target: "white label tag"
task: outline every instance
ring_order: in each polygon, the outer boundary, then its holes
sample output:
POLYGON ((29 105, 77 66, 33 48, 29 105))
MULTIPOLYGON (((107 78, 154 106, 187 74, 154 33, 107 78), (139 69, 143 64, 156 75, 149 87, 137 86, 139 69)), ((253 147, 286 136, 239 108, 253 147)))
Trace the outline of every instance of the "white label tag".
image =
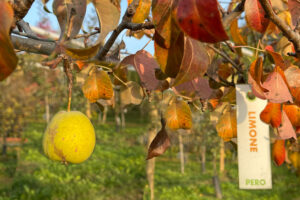
POLYGON ((239 181, 239 185, 240 189, 271 189, 272 187, 271 165, 270 150, 270 145, 269 128, 267 124, 263 123, 260 119, 260 114, 268 102, 266 100, 262 100, 256 97, 252 100, 248 97, 247 93, 251 90, 249 85, 242 84, 244 85, 236 85, 237 120, 237 133, 238 155, 239 181))

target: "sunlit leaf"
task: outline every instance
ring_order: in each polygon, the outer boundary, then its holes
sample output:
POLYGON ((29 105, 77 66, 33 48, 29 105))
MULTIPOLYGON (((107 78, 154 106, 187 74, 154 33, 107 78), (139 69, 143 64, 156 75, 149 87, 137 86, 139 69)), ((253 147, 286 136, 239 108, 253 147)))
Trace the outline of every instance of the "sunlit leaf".
POLYGON ((193 80, 194 78, 203 76, 206 72, 209 64, 210 64, 210 58, 205 48, 202 43, 198 41, 188 37, 185 37, 184 53, 180 67, 180 69, 174 81, 173 85, 175 86, 180 84, 186 82, 193 80))
MULTIPOLYGON (((133 17, 132 20, 133 23, 140 23, 144 22, 144 21, 149 15, 150 10, 151 6, 151 0, 140 0, 139 3, 139 4, 133 17)), ((128 0, 128 6, 130 3, 134 0, 128 0)))
POLYGON ((17 65, 18 59, 14 51, 14 49, 9 37, 10 29, 13 23, 14 18, 13 17, 14 13, 12 7, 5 1, 0 1, 0 54, 0 81, 4 80, 7 77, 13 72, 17 65))
POLYGON ((107 100, 112 98, 113 94, 113 90, 111 81, 109 77, 105 71, 101 70, 96 70, 87 78, 83 86, 82 87, 83 92, 86 98, 89 99, 90 102, 95 102, 99 99, 103 99, 107 100))
POLYGON ((247 38, 242 36, 240 32, 240 29, 238 27, 238 19, 235 19, 232 23, 230 27, 230 32, 233 40, 236 45, 246 45, 247 42, 247 38))
POLYGON ((149 148, 148 151, 147 160, 161 155, 169 148, 170 144, 170 140, 168 136, 167 132, 165 129, 165 123, 162 118, 162 127, 160 131, 158 132, 156 136, 151 143, 149 148))
POLYGON ((265 94, 266 98, 271 102, 276 103, 283 103, 288 101, 292 103, 293 101, 292 97, 285 80, 285 75, 284 75, 282 70, 277 66, 272 73, 270 73, 264 82, 262 86, 264 88, 268 90, 265 94))
POLYGON ((152 3, 152 11, 153 21, 155 25, 155 39, 156 41, 160 46, 168 49, 171 48, 171 44, 174 44, 178 37, 181 31, 180 30, 175 21, 173 17, 173 12, 174 8, 177 4, 177 0, 153 0, 152 3))
POLYGON ((298 106, 300 106, 300 69, 296 66, 291 66, 285 70, 284 73, 287 82, 291 93, 294 99, 298 106))
POLYGON ((69 47, 67 45, 64 49, 64 52, 68 55, 74 59, 82 60, 86 60, 95 56, 97 53, 99 49, 100 45, 100 43, 99 43, 95 45, 87 48, 78 49, 69 47))
POLYGON ((267 90, 262 87, 261 84, 263 72, 263 64, 261 56, 251 63, 249 70, 248 77, 248 82, 251 86, 253 94, 258 97, 262 99, 266 99, 265 93, 267 90))
POLYGON ((278 138, 281 139, 288 139, 293 137, 293 138, 297 139, 295 130, 294 129, 286 113, 284 112, 286 111, 282 111, 282 121, 281 125, 278 129, 278 138))
POLYGON ((121 95, 121 104, 124 106, 131 104, 138 105, 141 103, 144 98, 144 93, 142 88, 135 82, 129 81, 131 82, 127 82, 125 88, 121 90, 120 97, 121 95))
POLYGON ((285 62, 280 54, 269 49, 266 49, 267 52, 271 55, 276 66, 278 66, 283 70, 285 70, 288 66, 289 65, 285 62))
POLYGON ((81 28, 82 24, 86 11, 87 1, 77 0, 54 0, 53 5, 53 11, 57 18, 60 26, 61 32, 61 36, 59 37, 73 38, 77 35, 81 28))
POLYGON ((189 105, 184 101, 178 100, 174 100, 168 107, 166 110, 165 115, 164 114, 167 124, 167 126, 171 129, 175 130, 180 129, 190 129, 192 126, 192 120, 191 111, 189 105))
POLYGON ((155 55, 156 59, 160 66, 160 68, 164 74, 165 74, 169 77, 175 78, 178 74, 184 53, 184 34, 182 33, 170 44, 170 48, 166 48, 160 45, 157 38, 160 35, 155 34, 155 41, 154 45, 155 51, 155 55))
POLYGON ((296 127, 300 126, 300 107, 296 105, 292 105, 284 104, 283 107, 283 112, 284 110, 286 114, 294 127, 296 127))
POLYGON ((179 0, 176 13, 176 19, 180 27, 186 34, 195 39, 205 42, 214 43, 229 39, 224 29, 218 7, 218 4, 217 0, 208 0, 204 1, 198 0, 179 0))
POLYGON ((216 125, 216 129, 218 133, 218 134, 225 142, 229 141, 233 138, 236 138, 237 136, 237 123, 236 114, 236 110, 232 109, 228 109, 220 118, 217 124, 216 125))
POLYGON ((245 13, 246 21, 249 27, 261 33, 263 33, 265 32, 267 28, 269 23, 269 19, 267 17, 266 19, 266 14, 259 1, 260 0, 246 0, 245 3, 245 13))
POLYGON ((261 113, 260 115, 260 119, 264 122, 268 124, 270 124, 274 127, 278 128, 281 124, 282 120, 281 106, 282 105, 278 103, 274 103, 268 102, 268 103, 264 109, 261 113))
POLYGON ((285 160, 285 156, 286 152, 285 147, 285 140, 276 140, 273 145, 272 150, 272 157, 277 166, 279 166, 283 164, 285 160))

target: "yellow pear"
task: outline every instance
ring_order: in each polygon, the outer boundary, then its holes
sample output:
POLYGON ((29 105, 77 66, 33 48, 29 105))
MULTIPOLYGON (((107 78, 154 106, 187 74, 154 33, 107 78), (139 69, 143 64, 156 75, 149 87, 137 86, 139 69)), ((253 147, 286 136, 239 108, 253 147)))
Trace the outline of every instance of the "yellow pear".
POLYGON ((92 153, 94 149, 95 145, 95 133, 94 128, 92 124, 88 118, 82 113, 78 111, 72 111, 68 112, 64 111, 59 111, 52 119, 48 125, 44 134, 43 141, 43 149, 45 154, 52 160, 61 161, 65 163, 80 163, 88 159, 92 153))

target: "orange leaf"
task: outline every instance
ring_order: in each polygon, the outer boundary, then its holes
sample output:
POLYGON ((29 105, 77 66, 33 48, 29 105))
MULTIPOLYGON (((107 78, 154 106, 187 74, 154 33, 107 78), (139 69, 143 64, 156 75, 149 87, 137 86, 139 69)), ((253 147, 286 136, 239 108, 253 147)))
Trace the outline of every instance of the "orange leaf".
POLYGON ((296 105, 288 105, 284 104, 283 107, 283 109, 287 115, 291 122, 294 127, 300 126, 300 107, 296 105))
POLYGON ((195 39, 204 42, 215 43, 229 39, 223 27, 219 9, 218 8, 219 4, 218 4, 217 0, 179 0, 176 14, 176 19, 180 27, 186 34, 195 39))
POLYGON ((283 70, 284 70, 288 67, 286 62, 285 62, 280 54, 271 50, 267 48, 265 50, 271 55, 276 66, 278 66, 283 70))
POLYGON ((96 70, 87 78, 83 86, 82 87, 83 92, 86 98, 89 99, 90 102, 95 102, 99 99, 103 99, 107 100, 112 98, 113 94, 113 90, 111 81, 109 77, 105 71, 101 70, 100 71, 96 70))
POLYGON ((171 129, 175 130, 180 129, 190 129, 192 126, 192 120, 191 111, 189 106, 185 101, 181 101, 175 100, 169 105, 167 109, 166 108, 165 117, 167 122, 167 126, 171 129))
POLYGON ((277 166, 279 166, 283 164, 285 160, 285 140, 276 140, 274 144, 273 143, 272 152, 272 157, 275 162, 277 166))
POLYGON ((268 102, 267 106, 265 108, 261 113, 260 115, 260 119, 264 122, 268 124, 270 124, 274 127, 278 128, 280 126, 282 119, 281 106, 282 105, 278 103, 274 103, 268 102))
POLYGON ((236 111, 234 110, 227 110, 220 118, 217 124, 216 125, 216 129, 218 133, 219 136, 226 142, 231 140, 231 138, 236 138, 237 136, 237 126, 236 111))
POLYGON ((14 15, 12 7, 5 1, 0 1, 0 54, 0 81, 4 80, 7 77, 13 72, 17 65, 18 59, 14 51, 14 49, 9 36, 11 26, 12 26, 14 19, 13 15, 14 15))
POLYGON ((291 66, 285 70, 284 73, 287 82, 292 95, 294 98, 297 105, 300 105, 300 69, 296 66, 291 66))
MULTIPOLYGON (((133 23, 140 23, 144 22, 144 21, 149 15, 150 10, 151 6, 151 0, 140 0, 139 3, 139 4, 133 17, 132 20, 133 23)), ((128 6, 132 1, 133 0, 128 0, 128 6)))
POLYGON ((268 91, 262 87, 261 84, 263 73, 263 65, 262 58, 260 57, 255 60, 255 61, 251 63, 249 70, 248 77, 248 83, 250 84, 254 95, 262 99, 266 99, 264 92, 268 91))
POLYGON ((230 32, 233 40, 236 45, 246 45, 247 41, 246 43, 246 36, 245 38, 240 34, 240 30, 238 28, 238 19, 235 19, 232 23, 230 27, 230 32))

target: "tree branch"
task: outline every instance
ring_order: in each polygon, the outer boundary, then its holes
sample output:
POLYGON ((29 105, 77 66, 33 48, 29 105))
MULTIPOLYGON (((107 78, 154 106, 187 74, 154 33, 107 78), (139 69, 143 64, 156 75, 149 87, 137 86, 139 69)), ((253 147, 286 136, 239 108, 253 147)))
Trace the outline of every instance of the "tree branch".
POLYGON ((294 45, 296 52, 297 59, 298 58, 300 58, 300 34, 294 31, 282 20, 277 16, 273 10, 271 5, 268 0, 259 0, 260 3, 266 13, 266 17, 268 17, 283 33, 283 35, 287 37, 294 45))
POLYGON ((96 56, 96 59, 101 60, 104 58, 109 51, 112 46, 120 33, 127 28, 128 29, 133 30, 152 29, 154 28, 154 24, 151 22, 147 22, 139 24, 131 23, 132 18, 135 13, 138 6, 138 1, 132 1, 132 2, 128 7, 123 17, 121 22, 116 29, 115 29, 110 37, 104 46, 101 48, 96 56))
POLYGON ((230 26, 233 20, 234 20, 241 15, 244 10, 244 8, 245 0, 241 0, 243 1, 237 5, 235 9, 223 18, 223 26, 226 28, 230 26))

